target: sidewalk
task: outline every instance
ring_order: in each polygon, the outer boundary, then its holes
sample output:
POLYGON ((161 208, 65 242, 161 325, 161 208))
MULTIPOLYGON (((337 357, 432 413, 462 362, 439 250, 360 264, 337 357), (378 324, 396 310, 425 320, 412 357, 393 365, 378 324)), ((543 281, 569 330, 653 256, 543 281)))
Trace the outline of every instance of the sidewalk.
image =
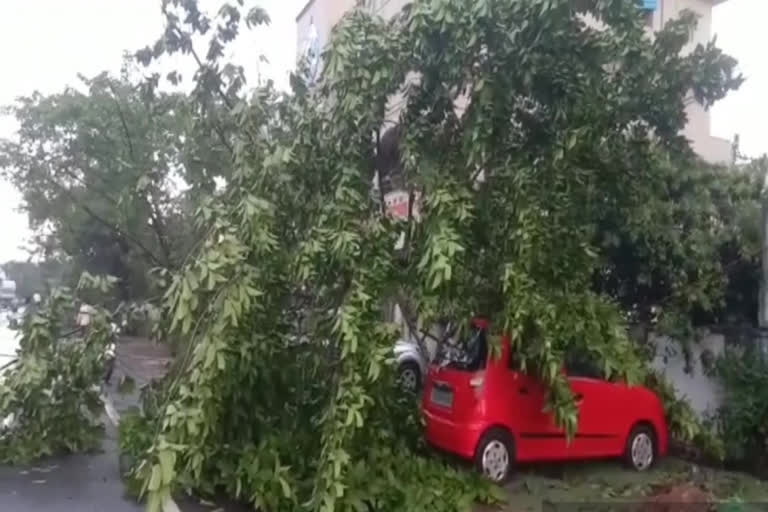
POLYGON ((140 389, 154 379, 162 377, 166 372, 172 360, 169 350, 166 346, 156 344, 140 338, 132 338, 124 337, 116 347, 116 361, 113 376, 110 396, 118 413, 138 404, 140 389), (132 377, 135 383, 134 389, 131 393, 123 394, 117 392, 117 385, 125 375, 132 377))

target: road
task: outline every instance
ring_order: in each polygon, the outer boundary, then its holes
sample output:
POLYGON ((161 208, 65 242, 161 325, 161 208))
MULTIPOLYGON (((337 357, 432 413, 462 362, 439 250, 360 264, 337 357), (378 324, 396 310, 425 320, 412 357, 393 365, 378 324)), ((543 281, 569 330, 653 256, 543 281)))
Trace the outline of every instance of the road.
POLYGON ((44 461, 33 467, 20 468, 16 467, 0 467, 0 510, 19 512, 105 512, 139 512, 144 509, 132 500, 123 497, 123 485, 118 472, 115 433, 113 427, 104 442, 104 453, 92 455, 80 455, 57 458, 44 461))
MULTIPOLYGON (((110 423, 103 445, 103 452, 92 455, 79 455, 49 459, 31 467, 16 467, 0 466, 0 511, 29 512, 37 511, 44 512, 138 512, 144 509, 139 504, 123 497, 123 485, 118 472, 117 457, 116 429, 110 423)), ((0 365, 10 361, 18 345, 15 331, 8 328, 7 318, 0 312, 0 365)))
MULTIPOLYGON (((124 487, 119 474, 118 464, 117 433, 115 426, 105 415, 106 434, 101 453, 51 458, 29 467, 16 467, 0 466, 0 512, 140 512, 145 509, 133 500, 123 495, 124 487)), ((164 370, 167 354, 158 353, 158 346, 146 343, 125 343, 118 346, 118 363, 112 382, 117 383, 122 374, 130 373, 140 385, 161 374, 164 370)), ((0 313, 0 365, 10 360, 17 347, 15 332, 7 328, 5 318, 0 313)), ((137 392, 131 396, 119 396, 113 388, 111 396, 119 411, 136 402, 137 392)), ((212 510, 193 501, 179 504, 182 512, 201 512, 212 510)))
MULTIPOLYGON (((119 475, 116 436, 116 430, 110 426, 103 444, 103 452, 92 455, 77 455, 55 458, 43 461, 32 467, 0 467, 0 511, 19 512, 143 512, 145 508, 129 497, 124 496, 124 487, 119 475)), ((178 503, 182 512, 211 512, 211 508, 192 500, 178 503)), ((233 510, 227 506, 226 511, 233 510)))

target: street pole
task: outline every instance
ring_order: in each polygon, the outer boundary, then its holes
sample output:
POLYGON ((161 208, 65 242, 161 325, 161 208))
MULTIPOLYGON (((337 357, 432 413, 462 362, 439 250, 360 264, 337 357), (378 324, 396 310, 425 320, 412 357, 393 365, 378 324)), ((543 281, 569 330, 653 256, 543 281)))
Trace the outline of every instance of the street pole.
MULTIPOLYGON (((758 303, 758 315, 759 339, 761 353, 765 356, 768 352, 768 192, 768 186, 766 173, 764 172, 763 179, 763 185, 760 196, 761 200, 761 270, 758 303)), ((766 161, 763 157, 760 162, 761 166, 765 172, 765 166, 766 161)))
POLYGON ((758 326, 762 329, 768 328, 768 201, 764 193, 761 199, 762 204, 761 211, 761 272, 759 297, 758 326))

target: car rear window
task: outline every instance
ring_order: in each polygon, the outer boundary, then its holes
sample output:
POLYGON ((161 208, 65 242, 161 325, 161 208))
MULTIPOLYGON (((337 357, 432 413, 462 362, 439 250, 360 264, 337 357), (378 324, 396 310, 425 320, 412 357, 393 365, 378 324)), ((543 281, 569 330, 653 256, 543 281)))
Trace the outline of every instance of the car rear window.
POLYGON ((575 377, 584 377, 596 379, 604 379, 603 373, 597 360, 590 354, 584 351, 575 350, 571 350, 566 353, 565 364, 568 376, 575 377))
POLYGON ((460 336, 456 338, 447 340, 442 344, 436 358, 436 362, 441 366, 458 370, 470 372, 477 371, 484 368, 488 355, 488 346, 486 330, 478 327, 472 327, 464 336, 460 336))

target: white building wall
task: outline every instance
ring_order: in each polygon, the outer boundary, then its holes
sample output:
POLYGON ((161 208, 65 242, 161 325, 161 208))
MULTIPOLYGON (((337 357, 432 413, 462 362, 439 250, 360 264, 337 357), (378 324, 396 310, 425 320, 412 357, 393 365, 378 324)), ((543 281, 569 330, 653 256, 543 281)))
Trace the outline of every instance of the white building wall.
POLYGON ((300 12, 296 19, 297 23, 297 61, 303 57, 303 52, 307 44, 311 26, 313 25, 317 31, 320 41, 320 46, 325 47, 330 40, 331 31, 345 13, 356 5, 357 0, 308 0, 304 7, 300 12))
MULTIPOLYGON (((711 114, 701 105, 695 102, 687 107, 688 123, 683 133, 691 142, 692 147, 703 159, 712 163, 730 163, 732 158, 732 149, 730 141, 711 135, 711 114)), ((726 0, 661 0, 653 16, 653 30, 660 30, 666 22, 677 17, 684 10, 690 10, 699 16, 697 29, 691 34, 691 40, 683 52, 690 52, 699 44, 704 45, 712 39, 712 7, 726 0)))
POLYGON ((721 357, 725 352, 725 340, 723 334, 709 334, 701 340, 691 344, 691 359, 692 371, 686 373, 686 361, 679 343, 666 337, 652 337, 652 341, 656 346, 656 354, 651 366, 662 373, 674 387, 678 397, 687 399, 694 411, 701 417, 706 417, 715 413, 722 403, 723 395, 723 386, 717 378, 707 375, 702 363, 702 355, 705 351, 709 351, 713 357, 721 357))
POLYGON ((400 12, 403 6, 407 4, 411 0, 370 0, 370 8, 372 12, 387 19, 400 12))

